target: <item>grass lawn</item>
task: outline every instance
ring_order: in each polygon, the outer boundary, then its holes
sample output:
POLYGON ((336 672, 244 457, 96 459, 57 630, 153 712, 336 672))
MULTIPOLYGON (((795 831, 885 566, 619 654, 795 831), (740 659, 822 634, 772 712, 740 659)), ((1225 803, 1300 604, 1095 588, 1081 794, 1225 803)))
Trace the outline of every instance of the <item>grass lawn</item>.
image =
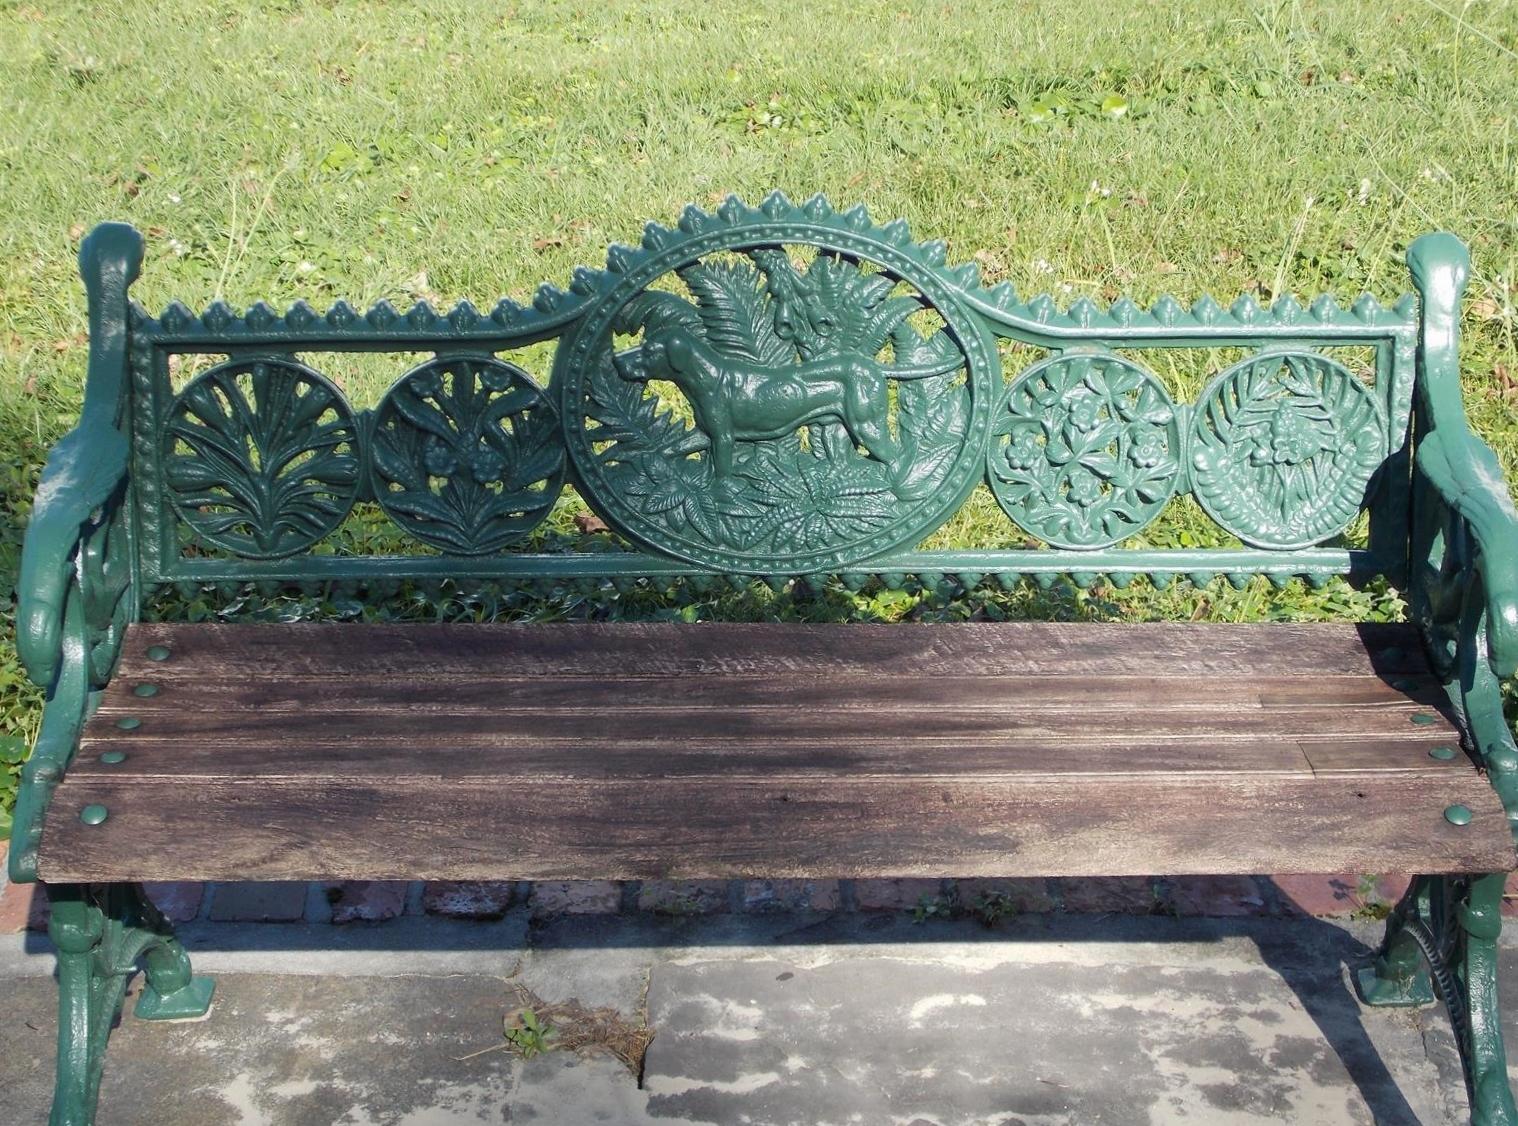
MULTIPOLYGON (((1417 233, 1447 227, 1471 242, 1476 270, 1465 317, 1467 402, 1477 428, 1518 471, 1516 303, 1518 299, 1518 3, 1488 1, 1217 3, 1213 0, 962 5, 826 0, 786 9, 756 4, 381 2, 0 3, 0 671, 0 733, 19 747, 35 733, 40 695, 25 684, 12 644, 14 576, 33 486, 47 448, 77 416, 87 351, 84 298, 73 268, 79 237, 99 219, 127 219, 148 234, 147 264, 134 294, 146 305, 350 300, 490 304, 503 292, 525 300, 541 279, 566 282, 575 263, 599 263, 611 241, 635 241, 646 218, 673 221, 683 204, 782 189, 799 199, 818 191, 949 241, 951 260, 976 259, 985 278, 1061 300, 1217 296, 1331 293, 1346 304, 1365 289, 1389 302, 1408 286, 1400 255, 1417 233)), ((764 590, 624 598, 619 614, 872 617, 1029 615, 1211 617, 1396 616, 1401 602, 1382 587, 1272 590, 1262 579, 1247 587, 1022 590, 953 598, 894 592, 794 597, 764 590)), ((571 604, 433 602, 417 594, 396 611, 419 616, 578 612, 571 604)), ((1147 535, 1155 545, 1220 542, 1194 504, 1178 502, 1147 535)), ((369 405, 402 365, 346 358, 324 369, 369 405)), ((1012 543, 1018 534, 983 496, 951 528, 967 542, 1012 543)), ((1221 357, 1167 355, 1152 361, 1180 394, 1193 393, 1221 357)), ((345 607, 276 598, 242 604, 245 614, 345 612, 345 607)), ((180 609, 206 615, 217 607, 190 591, 180 609)), ((11 797, 0 752, 0 827, 11 797)), ((525 364, 546 379, 547 353, 538 349, 525 364)), ((554 519, 572 530, 573 500, 554 519)))

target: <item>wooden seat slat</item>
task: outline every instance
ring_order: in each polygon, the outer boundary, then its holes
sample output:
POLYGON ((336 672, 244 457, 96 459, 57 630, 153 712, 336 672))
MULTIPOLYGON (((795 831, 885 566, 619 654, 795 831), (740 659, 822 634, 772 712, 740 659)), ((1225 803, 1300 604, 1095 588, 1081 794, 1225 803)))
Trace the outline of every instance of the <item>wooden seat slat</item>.
POLYGON ((40 863, 44 879, 624 879, 843 876, 1051 876, 1403 870, 1505 870, 1513 867, 1512 835, 1487 782, 1472 769, 1438 779, 1400 774, 1321 777, 1089 778, 903 778, 543 780, 505 785, 492 781, 374 781, 116 782, 73 777, 60 788, 44 831, 40 863), (85 827, 77 815, 90 802, 113 811, 103 824, 85 827), (1455 802, 1473 809, 1471 824, 1456 828, 1441 813, 1455 802))
POLYGON ((268 715, 300 711, 468 714, 597 712, 614 700, 619 711, 661 713, 738 709, 798 711, 820 706, 857 713, 908 712, 926 707, 997 713, 1030 706, 1042 712, 1212 712, 1242 708, 1288 710, 1363 708, 1423 709, 1443 702, 1443 688, 1431 677, 1395 677, 1398 687, 1379 677, 1258 677, 1208 678, 1208 692, 1197 692, 1191 682, 1132 677, 1097 682, 1028 676, 943 677, 925 673, 882 681, 881 677, 844 674, 794 680, 752 676, 588 677, 567 673, 557 678, 496 678, 462 682, 431 679, 398 679, 373 675, 289 680, 251 675, 216 681, 153 683, 165 691, 148 701, 134 694, 131 682, 115 681, 104 691, 98 713, 117 716, 149 714, 194 717, 203 709, 268 715))
MULTIPOLYGON (((113 743, 132 745, 153 740, 265 746, 292 740, 315 748, 334 744, 407 741, 419 754, 432 747, 461 749, 594 743, 650 747, 692 744, 712 750, 753 742, 867 744, 886 739, 908 743, 926 741, 946 745, 987 740, 997 743, 1038 738, 1054 741, 1094 734, 1093 718, 1119 715, 1098 707, 1084 711, 1008 701, 1005 711, 939 711, 927 706, 915 710, 831 711, 821 702, 808 709, 746 708, 658 711, 616 708, 616 697, 606 697, 600 707, 551 712, 505 708, 493 713, 416 710, 247 711, 215 712, 213 697, 201 711, 197 702, 179 703, 180 713, 160 716, 150 707, 132 713, 143 726, 124 733, 105 715, 89 733, 87 747, 113 743)), ((1256 736, 1373 735, 1396 737, 1412 729, 1412 717, 1432 710, 1395 707, 1297 710, 1281 707, 1210 711, 1138 711, 1119 719, 1123 726, 1107 735, 1114 740, 1256 736)))
POLYGON ((613 621, 609 623, 452 624, 366 624, 363 645, 332 624, 141 623, 125 643, 115 679, 189 680, 198 683, 260 675, 277 664, 287 678, 343 678, 375 676, 471 681, 529 677, 587 676, 810 676, 851 673, 875 677, 1035 676, 1053 679, 1137 676, 1155 680, 1258 676, 1271 667, 1300 679, 1338 675, 1376 677, 1428 672, 1416 628, 1401 624, 1291 623, 1052 623, 894 624, 719 623, 696 625, 613 621), (170 649, 169 659, 154 662, 145 651, 156 644, 170 649))
POLYGON ((1429 750, 1445 744, 1417 737, 1405 740, 1367 739, 1176 738, 1166 744, 1093 737, 1080 741, 1027 740, 1010 743, 881 742, 843 746, 822 741, 782 744, 767 740, 677 747, 584 742, 577 744, 528 743, 503 749, 432 747, 421 753, 406 741, 314 744, 305 739, 266 747, 258 744, 145 743, 126 751, 122 762, 101 762, 102 748, 121 744, 88 744, 69 777, 113 781, 310 779, 403 780, 428 779, 497 779, 504 785, 538 778, 831 777, 841 773, 935 777, 1016 777, 1165 775, 1175 773, 1221 777, 1237 774, 1411 773, 1439 777, 1455 767, 1430 759, 1429 750))

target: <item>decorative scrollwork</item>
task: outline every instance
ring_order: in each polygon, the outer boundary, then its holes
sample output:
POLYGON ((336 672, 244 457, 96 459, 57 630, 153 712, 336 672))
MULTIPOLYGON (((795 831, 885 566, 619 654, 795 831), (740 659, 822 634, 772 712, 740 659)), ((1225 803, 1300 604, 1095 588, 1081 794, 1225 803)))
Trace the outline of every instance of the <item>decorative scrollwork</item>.
POLYGON ((735 220, 713 234, 682 239, 638 261, 602 299, 560 353, 555 379, 562 388, 568 448, 592 504, 629 537, 695 563, 743 572, 806 572, 861 560, 918 540, 951 514, 975 482, 988 420, 995 353, 933 266, 865 230, 848 231, 762 217, 735 220))
POLYGON ((373 434, 373 457, 377 501, 395 521, 419 539, 453 554, 480 554, 495 551, 523 538, 548 514, 561 490, 565 469, 558 415, 547 396, 521 368, 491 357, 443 357, 422 364, 398 380, 378 407, 373 434))
POLYGON ((1199 501, 1220 525, 1251 545, 1269 548, 1308 547, 1342 530, 1358 512, 1370 478, 1386 454, 1386 427, 1381 408, 1371 390, 1340 364, 1313 352, 1284 351, 1255 356, 1224 371, 1208 386, 1198 403, 1193 436, 1193 485, 1199 501))
POLYGON ((988 450, 989 483, 1001 507, 1019 526, 1054 546, 1081 549, 1107 546, 1135 534, 1155 518, 1174 490, 1179 475, 1182 437, 1174 404, 1157 378, 1130 361, 1110 354, 1072 353, 1044 360, 1027 369, 1009 388, 993 432, 1000 437, 988 450))
POLYGON ((321 374, 291 359, 230 360, 195 377, 173 401, 164 433, 164 480, 182 518, 204 542, 250 558, 277 558, 301 551, 328 535, 346 516, 356 497, 359 483, 358 430, 353 413, 337 388, 321 374))
POLYGON ((87 672, 91 685, 101 687, 108 681, 118 657, 125 630, 135 608, 128 594, 131 584, 131 545, 126 524, 126 485, 124 481, 112 497, 81 529, 76 582, 79 594, 87 672))

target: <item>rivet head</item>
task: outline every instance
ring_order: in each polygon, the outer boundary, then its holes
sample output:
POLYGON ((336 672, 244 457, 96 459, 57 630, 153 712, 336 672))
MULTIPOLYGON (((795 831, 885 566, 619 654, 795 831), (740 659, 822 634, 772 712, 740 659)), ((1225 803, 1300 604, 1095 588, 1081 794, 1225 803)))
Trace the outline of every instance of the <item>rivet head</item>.
POLYGON ((1429 756, 1440 761, 1452 761, 1456 756, 1456 751, 1451 746, 1438 746, 1429 750, 1429 756))
POLYGON ((1460 826, 1468 825, 1473 817, 1469 808, 1462 804, 1455 804, 1447 807, 1444 812, 1445 819, 1453 825, 1460 826))
POLYGON ((146 655, 150 660, 157 661, 164 661, 168 659, 170 655, 170 650, 167 646, 161 645, 152 645, 147 648, 146 655))
POLYGON ((120 729, 126 731, 131 731, 140 727, 141 721, 138 717, 132 716, 128 716, 120 718, 116 722, 116 726, 120 729))
POLYGON ((1411 718, 1412 724, 1424 726, 1431 725, 1437 722, 1437 718, 1432 714, 1424 712, 1414 714, 1411 718))
POLYGON ((79 815, 81 821, 87 825, 94 826, 102 824, 108 818, 108 809, 102 804, 89 804, 82 808, 79 815))
POLYGON ((99 757, 99 762, 109 765, 114 765, 125 761, 126 757, 125 752, 118 750, 112 750, 102 753, 99 757))
POLYGON ((135 696, 143 698, 147 698, 155 696, 159 693, 160 689, 157 684, 146 682, 135 684, 132 690, 135 696))

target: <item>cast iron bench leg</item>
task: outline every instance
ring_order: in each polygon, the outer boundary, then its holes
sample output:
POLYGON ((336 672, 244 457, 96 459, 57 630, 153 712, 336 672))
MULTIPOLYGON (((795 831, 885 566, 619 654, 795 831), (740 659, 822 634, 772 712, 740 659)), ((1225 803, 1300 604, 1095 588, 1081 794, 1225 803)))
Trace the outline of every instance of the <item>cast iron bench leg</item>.
POLYGON ((1388 920, 1385 938, 1373 964, 1356 975, 1363 1000, 1369 1005, 1406 1006, 1429 1004, 1438 996, 1447 1007, 1462 1062, 1474 1126, 1518 1126, 1518 1112, 1508 1080, 1506 1058, 1499 1013, 1497 940, 1501 925, 1500 909, 1505 873, 1469 877, 1421 877, 1415 880, 1388 920))
POLYGON ((123 1005, 127 984, 140 959, 144 966, 147 982, 134 1011, 139 1018, 152 1020, 185 1019, 202 1016, 209 1010, 214 984, 210 979, 192 977, 188 955, 173 934, 173 929, 136 884, 84 885, 47 885, 51 905, 50 936, 58 952, 59 1014, 57 1070, 50 1126, 88 1126, 93 1121, 109 1032, 123 1005))

